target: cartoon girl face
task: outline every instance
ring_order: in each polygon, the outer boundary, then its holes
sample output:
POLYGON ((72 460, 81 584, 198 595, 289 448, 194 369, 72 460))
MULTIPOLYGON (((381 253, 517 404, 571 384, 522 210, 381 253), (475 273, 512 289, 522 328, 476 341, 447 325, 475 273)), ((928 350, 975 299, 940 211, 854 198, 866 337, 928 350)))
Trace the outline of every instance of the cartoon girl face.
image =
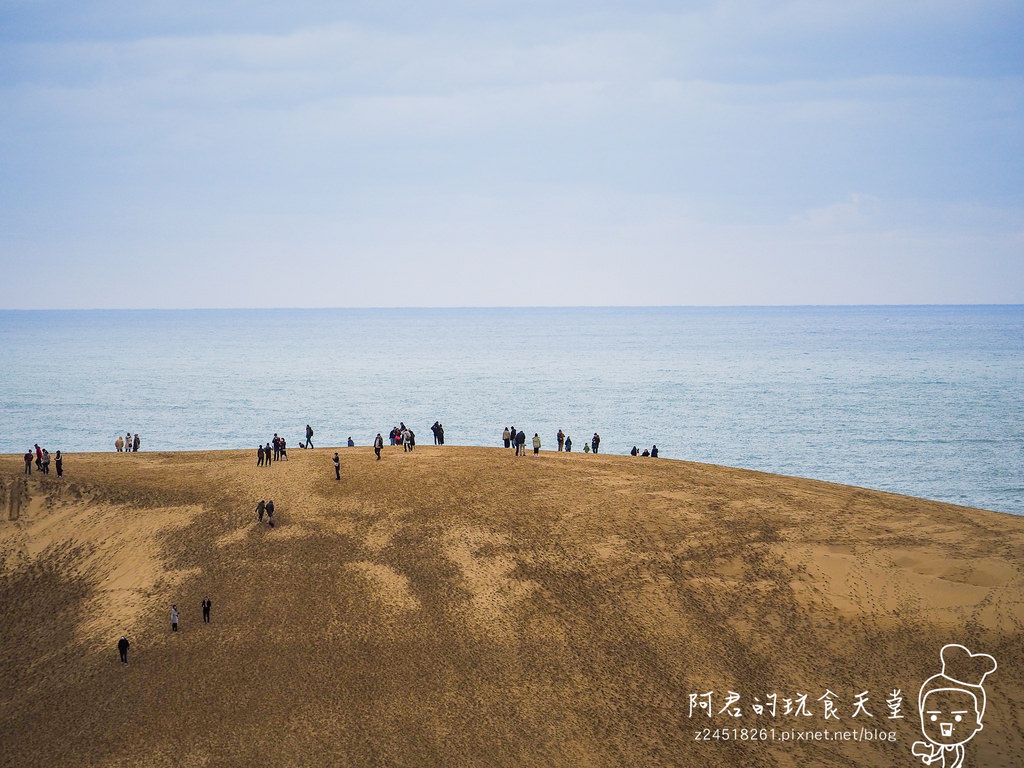
POLYGON ((956 688, 941 688, 927 692, 921 708, 922 730, 926 738, 935 744, 943 746, 953 746, 967 742, 983 727, 976 697, 970 690, 956 688))

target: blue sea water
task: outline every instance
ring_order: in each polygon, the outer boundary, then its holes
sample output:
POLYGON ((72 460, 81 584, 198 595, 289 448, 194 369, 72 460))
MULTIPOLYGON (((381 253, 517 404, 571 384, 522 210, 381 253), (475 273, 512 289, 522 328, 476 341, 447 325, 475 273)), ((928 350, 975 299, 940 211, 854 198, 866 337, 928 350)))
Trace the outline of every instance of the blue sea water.
POLYGON ((0 453, 21 453, 34 443, 69 453, 112 449, 117 434, 140 432, 143 451, 255 447, 278 431, 296 449, 309 422, 318 445, 342 445, 350 435, 361 446, 402 420, 416 431, 419 443, 431 442, 430 424, 440 419, 449 445, 498 445, 503 427, 513 424, 553 448, 559 427, 572 437, 577 450, 597 431, 603 452, 622 454, 657 443, 662 456, 828 480, 1024 515, 1024 306, 887 307, 764 308, 570 308, 125 311, 0 311, 0 453))

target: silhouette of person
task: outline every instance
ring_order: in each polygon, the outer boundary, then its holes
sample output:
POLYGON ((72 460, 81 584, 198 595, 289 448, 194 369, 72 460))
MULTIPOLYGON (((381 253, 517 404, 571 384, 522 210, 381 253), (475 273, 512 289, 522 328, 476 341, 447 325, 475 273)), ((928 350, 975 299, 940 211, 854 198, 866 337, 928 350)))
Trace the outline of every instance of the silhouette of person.
POLYGON ((125 635, 123 635, 118 642, 117 646, 118 648, 121 663, 126 665, 128 662, 128 652, 130 644, 125 635))

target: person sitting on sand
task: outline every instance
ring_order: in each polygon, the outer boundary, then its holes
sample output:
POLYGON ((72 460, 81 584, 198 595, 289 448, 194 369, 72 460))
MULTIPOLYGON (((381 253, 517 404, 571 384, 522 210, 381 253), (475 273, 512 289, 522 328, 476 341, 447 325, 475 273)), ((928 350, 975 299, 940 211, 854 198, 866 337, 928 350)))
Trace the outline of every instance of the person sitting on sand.
POLYGON ((650 456, 650 452, 646 449, 644 449, 641 455, 641 457, 648 457, 650 456))

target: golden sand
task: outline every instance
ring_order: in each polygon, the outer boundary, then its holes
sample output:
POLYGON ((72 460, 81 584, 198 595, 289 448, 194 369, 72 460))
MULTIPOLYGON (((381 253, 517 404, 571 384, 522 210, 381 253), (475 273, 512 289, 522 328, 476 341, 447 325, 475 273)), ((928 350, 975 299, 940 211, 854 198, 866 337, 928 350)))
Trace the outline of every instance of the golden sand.
POLYGON ((251 451, 69 455, 64 476, 23 476, 20 456, 0 456, 0 765, 7 766, 647 766, 920 766, 909 747, 920 735, 916 697, 922 681, 938 672, 938 649, 952 641, 995 656, 1000 668, 988 678, 985 728, 967 746, 967 766, 1024 766, 1024 518, 820 482, 662 459, 548 453, 518 458, 501 449, 420 446, 411 454, 389 446, 378 463, 369 448, 341 449, 342 481, 335 482, 331 449, 294 450, 290 461, 259 468, 251 451), (780 741, 782 732, 862 729, 896 733, 895 742, 780 741), (773 692, 781 699, 806 693, 812 717, 758 717, 749 705, 773 692), (721 730, 776 728, 776 740, 721 740, 721 730), (263 497, 277 505, 275 529, 255 523, 254 506, 263 497), (712 718, 691 710, 690 695, 714 691, 712 718), (729 690, 741 693, 741 718, 718 713, 729 690), (823 720, 821 695, 834 692, 840 719, 823 720), (900 689, 903 719, 889 719, 885 700, 900 689), (129 666, 120 665, 115 643, 126 632, 131 643, 129 666), (872 717, 851 718, 856 696, 864 691, 872 717), (181 631, 170 633, 170 604, 181 609, 181 631), (212 597, 212 624, 202 624, 200 601, 212 597), (719 740, 695 741, 701 728, 719 731, 719 740))

